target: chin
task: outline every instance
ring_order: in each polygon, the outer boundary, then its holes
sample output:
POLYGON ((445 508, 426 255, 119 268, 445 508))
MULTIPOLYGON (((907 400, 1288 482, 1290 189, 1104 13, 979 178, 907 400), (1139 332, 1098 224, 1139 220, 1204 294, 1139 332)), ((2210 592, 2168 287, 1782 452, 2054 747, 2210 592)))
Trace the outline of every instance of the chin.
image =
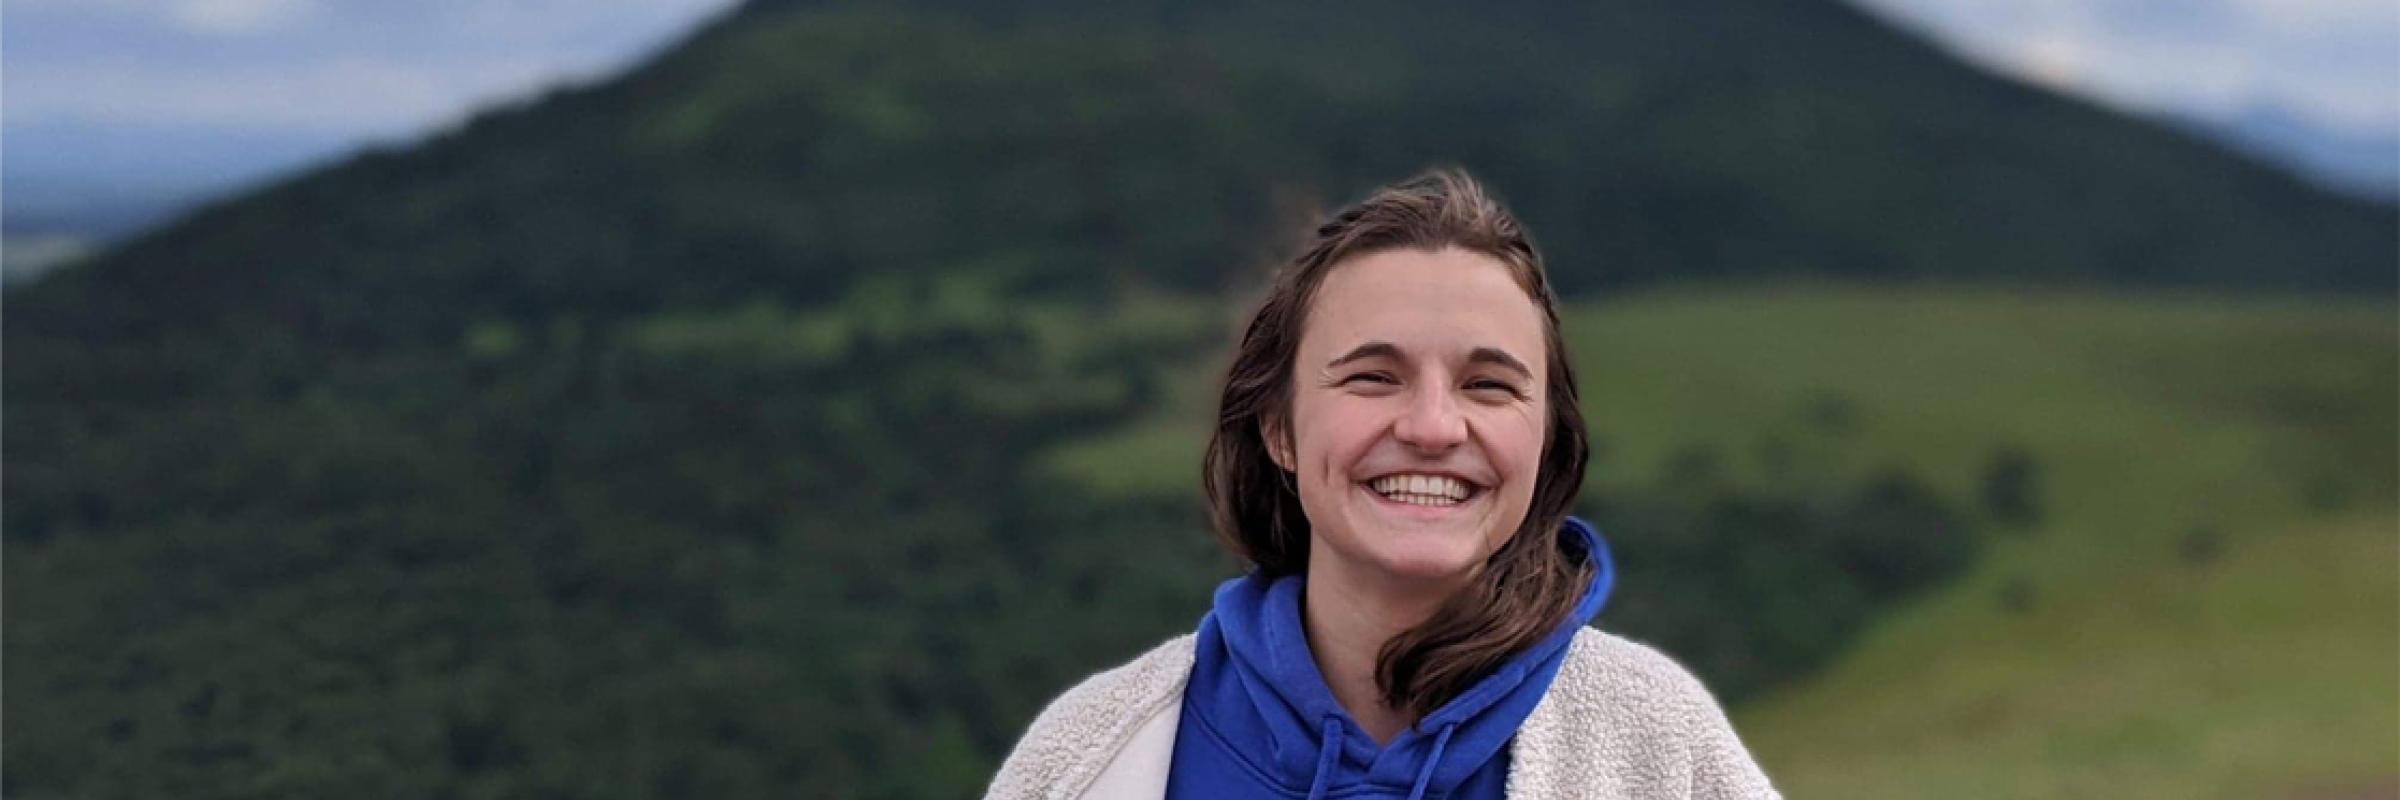
POLYGON ((1473 572, 1498 545, 1487 529, 1489 492, 1453 507, 1435 508, 1398 504, 1371 492, 1363 492, 1349 527, 1362 562, 1391 577, 1411 581, 1447 582, 1473 572))
POLYGON ((1378 570, 1395 579, 1412 582, 1448 583, 1469 575, 1484 559, 1485 555, 1480 550, 1454 546, 1437 546, 1427 542, 1424 546, 1392 547, 1371 555, 1378 570))

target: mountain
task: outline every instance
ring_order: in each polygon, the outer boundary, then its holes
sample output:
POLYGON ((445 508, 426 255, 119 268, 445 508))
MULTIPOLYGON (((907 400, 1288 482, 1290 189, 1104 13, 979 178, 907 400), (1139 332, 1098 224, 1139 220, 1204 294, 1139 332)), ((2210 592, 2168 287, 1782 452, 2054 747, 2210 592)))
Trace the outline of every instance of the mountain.
POLYGON ((905 10, 763 3, 746 7, 624 79, 489 113, 454 134, 362 157, 217 206, 117 251, 86 279, 162 307, 145 325, 274 309, 360 309, 321 321, 366 339, 455 334, 457 318, 401 321, 364 299, 395 281, 455 312, 719 302, 767 287, 805 303, 862 274, 983 260, 1009 241, 1029 283, 1077 283, 1095 272, 1186 287, 1219 288, 1255 251, 1222 233, 1260 229, 1282 197, 1324 202, 1437 161, 1462 162, 1506 189, 1546 238, 1570 292, 1773 273, 1886 279, 2385 290, 2394 284, 2387 253, 2400 228, 2385 208, 2330 195, 2171 131, 1973 71, 1843 5, 1726 3, 1720 6, 1501 4, 1471 15, 1431 6, 1221 4, 1027 12, 1005 3, 905 10))
POLYGON ((2386 203, 2400 202, 2400 136, 2341 131, 2312 121, 2303 114, 2275 104, 2259 103, 2217 118, 2189 117, 2173 122, 2263 160, 2281 164, 2329 188, 2386 203))

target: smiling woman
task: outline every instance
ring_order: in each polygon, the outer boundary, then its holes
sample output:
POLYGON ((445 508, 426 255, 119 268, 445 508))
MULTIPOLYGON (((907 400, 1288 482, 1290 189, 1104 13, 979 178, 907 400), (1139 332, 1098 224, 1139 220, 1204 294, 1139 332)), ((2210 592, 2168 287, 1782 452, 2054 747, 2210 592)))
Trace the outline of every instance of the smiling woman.
POLYGON ((1585 431, 1542 259, 1516 221, 1463 172, 1439 171, 1381 190, 1329 220, 1285 271, 1247 328, 1227 377, 1203 471, 1218 537, 1253 569, 1221 586, 1198 630, 1072 688, 1041 713, 994 779, 990 797, 1386 798, 1775 797, 1709 693, 1681 666, 1647 647, 1586 627, 1608 597, 1614 575, 1605 543, 1591 526, 1569 516, 1587 461, 1585 431))

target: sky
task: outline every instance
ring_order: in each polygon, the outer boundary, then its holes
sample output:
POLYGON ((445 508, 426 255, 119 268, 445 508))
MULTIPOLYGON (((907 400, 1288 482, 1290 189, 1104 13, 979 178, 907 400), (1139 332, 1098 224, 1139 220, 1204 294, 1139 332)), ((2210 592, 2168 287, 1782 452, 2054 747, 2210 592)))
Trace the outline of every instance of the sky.
MULTIPOLYGON (((531 96, 554 84, 598 78, 633 64, 734 3, 724 0, 0 0, 0 197, 14 218, 138 196, 220 189, 284 172, 374 142, 404 142, 462 121, 476 108, 531 96)), ((2266 109, 2312 127, 2373 142, 2400 143, 2400 0, 1859 0, 1866 6, 1991 68, 2132 111, 2219 119, 2266 109)))
POLYGON ((732 4, 726 0, 415 0, 389 3, 360 0, 7 0, 0 4, 0 120, 10 126, 107 123, 144 127, 187 125, 376 137, 403 137, 457 121, 475 107, 528 94, 554 82, 599 76, 627 64, 732 4))
POLYGON ((2043 85, 2133 111, 2209 117, 2231 116, 2263 106, 2279 106, 2318 126, 2341 132, 2400 137, 2400 0, 1861 0, 1862 5, 1929 35, 1971 61, 2043 85))
POLYGON ((562 82, 590 81, 632 65, 733 4, 724 0, 0 0, 0 210, 9 229, 24 232, 23 220, 114 214, 116 207, 188 202, 190 197, 260 180, 374 143, 402 143, 460 123, 478 108, 532 96, 562 82))

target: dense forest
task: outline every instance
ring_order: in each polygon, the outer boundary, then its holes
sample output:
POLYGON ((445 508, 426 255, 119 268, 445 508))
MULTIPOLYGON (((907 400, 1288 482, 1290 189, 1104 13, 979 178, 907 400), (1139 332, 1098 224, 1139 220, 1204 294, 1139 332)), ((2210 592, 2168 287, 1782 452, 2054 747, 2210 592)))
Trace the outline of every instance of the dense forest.
MULTIPOLYGON (((1315 211, 1434 162, 1467 165, 1523 212, 1572 299, 1662 283, 1766 277, 2389 292, 2393 210, 2324 194, 2191 139, 1974 72, 1842 5, 1709 3, 1447 6, 928 3, 903 9, 757 2, 626 75, 487 113, 452 133, 345 162, 217 205, 8 295, 5 320, 6 768, 0 790, 12 796, 954 796, 974 792, 1038 705, 1070 681, 1196 621, 1212 584, 1238 569, 1209 544, 1196 494, 1101 493, 1039 466, 1048 452, 1159 411, 1218 368, 1233 312, 1315 211)), ((2023 488, 2039 465, 1996 453, 1991 500, 1962 504, 1897 471, 1853 485, 1799 462, 1769 485, 1727 479, 1719 454, 1694 450, 1640 491, 1587 492, 1582 509, 1615 541, 1626 577, 1601 626, 1659 643, 1736 700, 1821 663, 1882 606, 1953 574, 1976 556, 1980 529, 2040 513, 2023 488)), ((1800 458, 1841 458, 1851 419, 1834 399, 1800 458)))

